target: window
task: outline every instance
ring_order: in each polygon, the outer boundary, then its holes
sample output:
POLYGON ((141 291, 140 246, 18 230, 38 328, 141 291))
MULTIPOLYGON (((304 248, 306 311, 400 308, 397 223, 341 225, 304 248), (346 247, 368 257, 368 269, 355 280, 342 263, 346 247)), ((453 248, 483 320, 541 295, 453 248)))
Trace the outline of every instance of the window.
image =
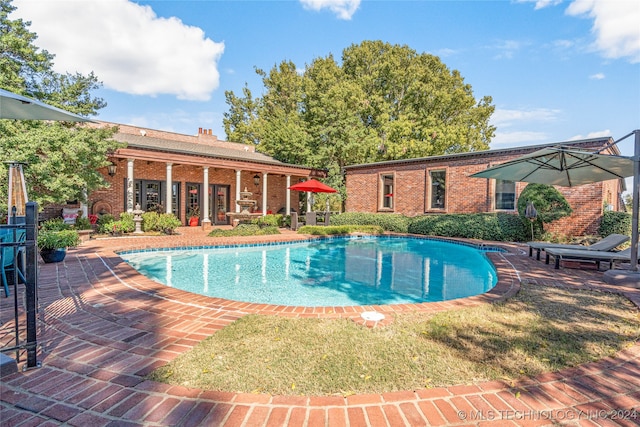
MULTIPOLYGON (((134 206, 139 204, 142 210, 149 212, 153 211, 163 213, 164 194, 163 191, 164 183, 160 181, 137 180, 134 185, 134 206)), ((126 189, 126 180, 125 183, 125 205, 127 200, 126 189)))
MULTIPOLYGON (((187 217, 189 217, 189 212, 195 211, 200 212, 200 185, 193 183, 187 183, 186 186, 187 194, 186 207, 187 217)), ((198 212, 198 217, 200 214, 198 212)))
POLYGON ((380 199, 381 201, 381 210, 394 210, 394 175, 390 174, 385 174, 380 176, 381 190, 382 190, 380 199))
POLYGON ((446 185, 446 170, 439 170, 437 171, 429 171, 430 185, 430 194, 429 209, 445 209, 446 185))
POLYGON ((496 180, 495 185, 495 210, 515 210, 515 181, 500 180, 496 180))

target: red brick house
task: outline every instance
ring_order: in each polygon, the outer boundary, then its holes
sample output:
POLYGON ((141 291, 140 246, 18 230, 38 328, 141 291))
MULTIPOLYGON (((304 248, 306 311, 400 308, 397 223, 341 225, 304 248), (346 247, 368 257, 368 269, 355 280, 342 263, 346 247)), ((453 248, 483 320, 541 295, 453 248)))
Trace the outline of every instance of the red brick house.
POLYGON ((255 211, 264 213, 287 213, 293 210, 299 213, 299 192, 288 190, 289 186, 314 176, 324 176, 324 172, 307 167, 283 163, 269 156, 256 152, 254 146, 219 140, 210 130, 199 128, 197 135, 188 135, 104 122, 99 122, 96 126, 118 126, 119 130, 113 138, 128 145, 111 154, 109 158, 113 166, 101 171, 110 184, 109 188, 96 191, 89 195, 87 211, 92 214, 109 213, 117 216, 122 212, 132 212, 138 203, 145 212, 153 210, 163 213, 173 213, 187 225, 190 210, 197 207, 200 212, 200 222, 203 226, 230 224, 227 212, 239 212, 239 207, 235 202, 245 188, 252 193, 257 203, 255 211))
MULTIPOLYGON (((414 216, 426 214, 494 212, 509 212, 517 214, 517 199, 527 183, 474 178, 468 176, 490 167, 546 147, 556 145, 570 146, 581 149, 601 148, 614 140, 610 138, 597 138, 561 143, 474 152, 356 165, 345 167, 347 197, 346 212, 386 212, 414 216)), ((624 180, 611 180, 577 187, 557 187, 570 204, 574 212, 571 216, 547 225, 546 230, 564 235, 595 235, 604 209, 622 210, 621 194, 624 189, 624 180)), ((620 154, 616 146, 607 149, 604 154, 620 154)))

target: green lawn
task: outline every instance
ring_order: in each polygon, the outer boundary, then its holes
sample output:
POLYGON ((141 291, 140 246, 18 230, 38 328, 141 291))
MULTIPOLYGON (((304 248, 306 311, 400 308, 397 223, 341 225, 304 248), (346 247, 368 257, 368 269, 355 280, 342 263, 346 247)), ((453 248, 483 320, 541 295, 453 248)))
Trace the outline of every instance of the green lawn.
POLYGON ((246 316, 208 338, 194 349, 154 372, 150 378, 158 381, 212 390, 297 395, 348 395, 356 393, 374 393, 464 384, 497 379, 509 380, 578 365, 612 355, 640 339, 640 321, 638 311, 627 299, 610 294, 567 290, 523 284, 521 292, 507 302, 434 314, 415 313, 398 315, 390 326, 369 329, 348 320, 295 319, 256 315, 246 316))

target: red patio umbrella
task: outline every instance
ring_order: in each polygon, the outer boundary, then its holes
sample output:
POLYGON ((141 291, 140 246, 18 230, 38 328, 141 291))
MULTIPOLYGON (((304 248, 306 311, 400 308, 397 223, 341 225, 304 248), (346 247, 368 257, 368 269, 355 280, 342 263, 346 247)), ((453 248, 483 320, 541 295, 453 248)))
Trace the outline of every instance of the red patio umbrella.
POLYGON ((290 186, 289 189, 297 191, 309 192, 318 193, 336 193, 337 190, 321 182, 314 179, 309 179, 309 180, 290 186))

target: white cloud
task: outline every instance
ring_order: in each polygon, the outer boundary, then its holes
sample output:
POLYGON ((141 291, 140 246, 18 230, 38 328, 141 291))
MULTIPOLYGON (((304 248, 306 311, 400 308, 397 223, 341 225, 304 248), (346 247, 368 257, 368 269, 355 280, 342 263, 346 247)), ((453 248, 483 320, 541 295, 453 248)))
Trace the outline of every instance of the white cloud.
POLYGON ((497 130, 494 137, 491 141, 491 149, 496 149, 520 146, 541 144, 549 141, 549 135, 543 132, 526 131, 501 132, 497 130))
POLYGON ((547 123, 556 122, 561 114, 561 110, 547 109, 543 108, 527 109, 503 109, 497 108, 491 118, 491 125, 496 126, 496 132, 494 137, 491 142, 491 149, 503 148, 526 145, 532 145, 544 143, 549 141, 549 135, 541 131, 530 131, 525 129, 534 127, 541 123, 547 123))
POLYGON ((607 130, 589 132, 586 136, 582 135, 575 135, 568 139, 571 141, 576 140, 578 140, 595 138, 610 137, 611 135, 611 131, 607 129, 607 130))
POLYGON ((318 11, 324 9, 328 9, 335 14, 339 19, 350 20, 359 7, 361 0, 300 0, 300 2, 306 10, 307 9, 318 11))
POLYGON ((601 80, 606 78, 604 77, 606 77, 604 73, 597 73, 590 76, 589 77, 590 79, 595 80, 601 80))
POLYGON ((159 18, 150 6, 141 6, 126 0, 92 1, 52 1, 14 0, 13 5, 18 9, 12 14, 11 19, 19 18, 33 22, 29 30, 39 35, 34 44, 55 54, 54 69, 58 72, 87 74, 93 71, 106 88, 129 94, 154 96, 162 94, 171 94, 186 100, 209 100, 211 92, 219 86, 219 74, 217 63, 224 50, 224 44, 215 42, 208 38, 200 28, 186 25, 179 18, 159 18))
POLYGON ((509 59, 513 58, 516 53, 531 44, 528 42, 513 40, 504 40, 490 47, 490 48, 499 52, 492 58, 497 59, 509 59))
MULTIPOLYGON (((636 0, 573 0, 566 9, 567 15, 593 19, 594 23, 592 28, 595 38, 593 48, 601 53, 605 58, 628 58, 632 64, 640 61, 640 9, 640 3, 636 0)), ((534 10, 539 10, 549 6, 555 6, 561 4, 563 0, 517 0, 518 3, 535 3, 534 10)))
POLYGON ((514 125, 521 125, 526 123, 545 122, 556 121, 561 112, 560 110, 540 108, 524 110, 508 109, 501 109, 497 108, 491 118, 491 124, 497 127, 510 127, 514 125))
POLYGON ((437 50, 435 53, 435 55, 442 58, 445 57, 450 57, 458 54, 459 52, 460 51, 449 48, 444 48, 437 50))
POLYGON ((607 58, 627 58, 633 63, 640 63, 640 7, 640 3, 636 0, 574 0, 566 10, 567 15, 591 18, 595 21, 591 30, 595 36, 594 48, 607 58))
POLYGON ((535 10, 539 10, 549 6, 554 6, 561 3, 563 1, 561 0, 518 0, 519 3, 531 3, 531 2, 535 3, 535 10))

